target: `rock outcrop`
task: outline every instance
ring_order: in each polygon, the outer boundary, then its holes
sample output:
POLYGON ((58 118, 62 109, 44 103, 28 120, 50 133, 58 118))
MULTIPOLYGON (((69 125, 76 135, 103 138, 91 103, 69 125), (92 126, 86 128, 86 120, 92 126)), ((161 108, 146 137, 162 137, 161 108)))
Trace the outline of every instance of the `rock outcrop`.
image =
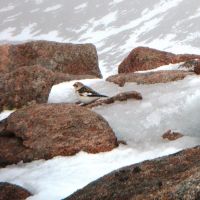
POLYGON ((92 75, 98 77, 102 77, 98 65, 98 58, 96 49, 94 45, 90 44, 79 44, 61 43, 46 41, 33 41, 25 43, 15 45, 9 44, 0 46, 0 74, 10 72, 19 68, 20 67, 25 66, 40 65, 55 72, 60 72, 68 74, 77 75, 92 75))
POLYGON ((82 189, 69 196, 64 200, 95 200, 99 199, 104 200, 114 200, 118 199, 129 200, 153 200, 157 199, 168 200, 176 200, 180 199, 195 200, 200 199, 200 161, 199 157, 200 153, 200 146, 185 150, 176 154, 137 164, 122 168, 111 173, 91 183, 82 189))
POLYGON ((19 186, 12 184, 4 182, 0 182, 0 200, 24 200, 30 196, 31 196, 31 193, 26 190, 23 188, 19 186))
POLYGON ((8 109, 19 108, 32 102, 39 103, 46 103, 52 86, 61 82, 65 81, 69 81, 74 79, 95 78, 90 75, 70 75, 62 73, 55 73, 50 70, 38 65, 36 65, 31 67, 27 66, 21 67, 9 73, 6 73, 2 76, 0 76, 0 111, 4 109, 8 109))
POLYGON ((7 73, 3 76, 0 77, 0 111, 4 108, 12 109, 15 108, 19 108, 33 101, 37 102, 38 103, 43 103, 47 102, 48 96, 55 79, 54 73, 50 70, 44 68, 40 66, 34 66, 30 67, 22 67, 9 73, 7 73))
POLYGON ((165 83, 173 81, 175 81, 183 79, 188 75, 191 75, 195 73, 191 72, 177 70, 172 70, 168 71, 159 71, 143 73, 124 73, 111 76, 106 79, 106 81, 112 82, 122 87, 127 82, 135 82, 138 84, 150 84, 161 83, 165 83))
POLYGON ((138 71, 148 70, 151 69, 156 68, 163 65, 167 65, 171 63, 176 63, 188 61, 194 59, 200 59, 200 55, 184 54, 174 54, 167 52, 154 49, 146 47, 138 47, 134 49, 130 52, 130 53, 122 62, 119 66, 118 68, 118 72, 121 73, 128 73, 138 71))
POLYGON ((90 110, 80 106, 68 104, 38 104, 20 109, 11 114, 9 117, 0 124, 0 144, 1 148, 0 155, 0 166, 3 166, 21 161, 27 162, 38 159, 48 159, 59 155, 66 156, 75 154, 80 151, 85 151, 91 153, 95 153, 109 151, 118 146, 117 140, 112 130, 109 125, 104 119, 104 118, 90 110))

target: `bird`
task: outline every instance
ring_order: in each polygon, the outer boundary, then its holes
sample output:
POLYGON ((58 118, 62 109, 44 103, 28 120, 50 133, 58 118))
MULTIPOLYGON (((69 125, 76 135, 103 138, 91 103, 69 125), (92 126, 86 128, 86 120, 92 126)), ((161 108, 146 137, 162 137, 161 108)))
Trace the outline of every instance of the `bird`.
POLYGON ((91 88, 87 86, 80 82, 75 82, 73 85, 73 86, 75 89, 76 93, 79 98, 79 101, 84 104, 88 104, 99 99, 100 98, 104 98, 109 96, 103 95, 97 92, 91 88))

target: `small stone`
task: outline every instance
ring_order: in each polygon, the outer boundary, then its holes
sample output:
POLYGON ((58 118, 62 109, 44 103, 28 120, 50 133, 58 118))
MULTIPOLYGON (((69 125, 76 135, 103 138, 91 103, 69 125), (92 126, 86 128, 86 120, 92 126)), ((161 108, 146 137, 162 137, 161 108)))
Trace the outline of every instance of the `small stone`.
POLYGON ((184 135, 178 132, 173 132, 170 130, 169 130, 165 132, 162 136, 163 139, 167 139, 171 141, 175 140, 184 136, 184 135))

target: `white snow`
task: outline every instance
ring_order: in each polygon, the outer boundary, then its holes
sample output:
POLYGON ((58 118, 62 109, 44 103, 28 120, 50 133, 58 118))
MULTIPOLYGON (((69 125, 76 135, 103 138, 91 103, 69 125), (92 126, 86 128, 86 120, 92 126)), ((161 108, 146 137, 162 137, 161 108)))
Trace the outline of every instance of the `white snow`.
POLYGON ((48 7, 43 11, 45 12, 49 12, 57 10, 61 8, 63 6, 59 4, 55 5, 50 7, 48 7))
POLYGON ((117 16, 118 12, 116 11, 114 12, 112 12, 106 15, 97 21, 95 19, 94 26, 98 26, 102 24, 105 26, 107 26, 111 24, 112 23, 117 20, 117 16))
MULTIPOLYGON (((127 141, 128 145, 122 145, 108 153, 90 154, 81 152, 74 156, 66 157, 56 157, 50 160, 46 161, 41 160, 26 164, 20 163, 17 165, 12 165, 0 170, 0 181, 6 181, 17 184, 31 191, 35 195, 27 199, 36 200, 41 200, 45 199, 54 200, 61 199, 68 196, 73 192, 105 174, 121 167, 142 161, 177 152, 177 151, 200 144, 200 139, 199 135, 200 127, 199 121, 200 115, 200 87, 199 89, 200 80, 198 76, 193 75, 188 77, 183 80, 164 84, 142 85, 138 85, 134 83, 128 83, 123 87, 119 87, 114 84, 101 79, 94 79, 80 80, 85 84, 91 87, 101 93, 111 96, 120 92, 136 90, 142 94, 143 100, 139 101, 135 100, 129 100, 126 102, 119 102, 109 105, 100 106, 92 109, 96 112, 100 114, 107 120, 114 131, 118 139, 127 141), (163 140, 161 135, 169 129, 183 133, 184 137, 174 141, 163 140)), ((48 103, 57 103, 62 102, 71 103, 77 100, 72 85, 75 81, 66 82, 53 86, 49 96, 48 103)))
POLYGON ((114 1, 110 2, 110 5, 117 4, 123 1, 124 0, 112 0, 114 1))
POLYGON ((87 7, 88 3, 83 3, 81 4, 77 5, 79 6, 74 7, 74 10, 78 10, 79 11, 87 7))
MULTIPOLYGON (((49 103, 73 103, 77 101, 78 101, 76 94, 75 94, 73 85, 76 81, 80 81, 80 80, 75 80, 68 82, 64 82, 53 86, 49 95, 48 102, 49 103)), ((82 80, 81 81, 83 84, 87 84, 88 86, 92 84, 93 88, 94 87, 99 83, 101 83, 104 81, 101 79, 84 79, 86 80, 82 80)))
POLYGON ((15 111, 16 110, 4 110, 4 111, 0 113, 0 121, 2 121, 2 120, 7 118, 11 113, 15 111))
POLYGON ((0 32, 0 40, 5 40, 13 38, 12 37, 12 32, 15 31, 16 28, 14 27, 9 27, 5 29, 0 32))
POLYGON ((0 40, 19 41, 23 42, 24 41, 28 41, 31 37, 34 40, 42 40, 57 41, 62 42, 63 39, 59 36, 59 32, 55 30, 56 31, 52 31, 45 34, 40 34, 40 36, 37 36, 37 33, 41 31, 38 31, 40 30, 34 31, 34 27, 38 26, 37 25, 36 23, 32 23, 34 24, 29 24, 29 26, 25 27, 18 35, 14 35, 13 32, 17 29, 13 27, 9 27, 1 32, 0 33, 0 40))
POLYGON ((152 69, 143 71, 138 71, 134 73, 143 73, 152 72, 159 71, 168 70, 166 71, 173 70, 179 70, 186 71, 190 70, 190 69, 182 67, 180 66, 185 62, 180 62, 180 63, 165 65, 152 69))

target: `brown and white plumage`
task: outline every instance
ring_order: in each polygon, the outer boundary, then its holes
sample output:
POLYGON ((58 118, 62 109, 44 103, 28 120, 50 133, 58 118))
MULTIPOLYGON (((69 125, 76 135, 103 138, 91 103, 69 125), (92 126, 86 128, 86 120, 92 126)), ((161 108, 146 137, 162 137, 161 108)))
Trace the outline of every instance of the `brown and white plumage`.
POLYGON ((85 85, 80 82, 75 82, 73 85, 78 96, 80 101, 85 104, 87 104, 96 100, 103 97, 108 97, 105 95, 103 95, 97 92, 91 88, 85 85))

